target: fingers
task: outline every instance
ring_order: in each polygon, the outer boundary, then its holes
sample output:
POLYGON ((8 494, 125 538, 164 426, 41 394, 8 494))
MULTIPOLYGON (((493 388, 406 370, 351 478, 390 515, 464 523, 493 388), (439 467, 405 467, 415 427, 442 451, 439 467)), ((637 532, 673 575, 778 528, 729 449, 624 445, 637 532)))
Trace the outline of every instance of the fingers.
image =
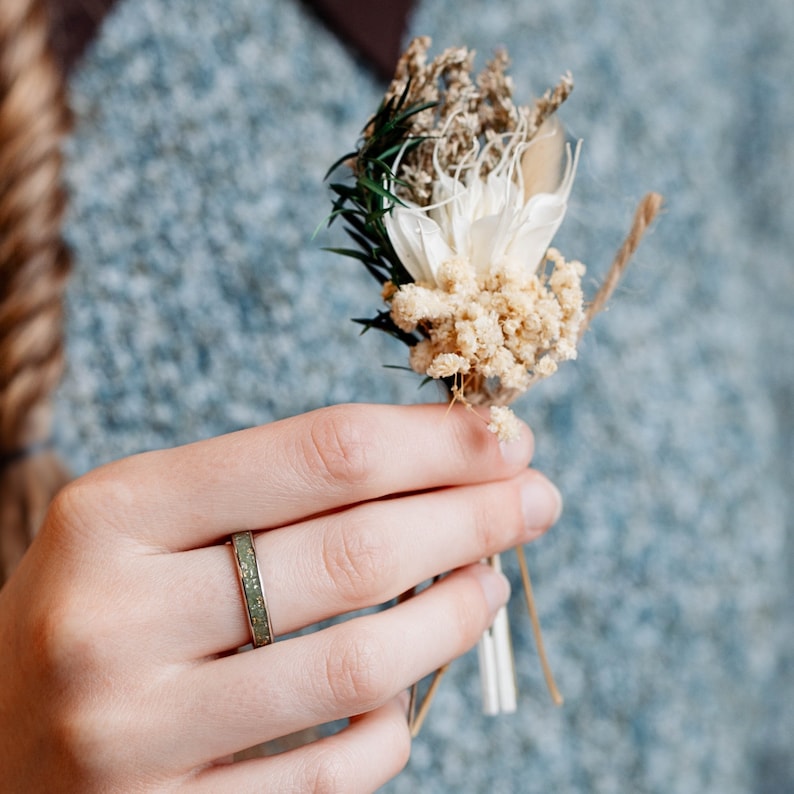
POLYGON ((152 547, 174 550, 200 547, 240 530, 272 528, 354 503, 400 493, 454 485, 497 480, 514 475, 528 464, 532 450, 531 432, 525 427, 520 440, 501 446, 481 418, 470 411, 438 405, 404 406, 349 405, 329 408, 260 427, 174 449, 140 455, 107 466, 69 485, 60 498, 66 516, 90 529, 118 528, 152 547))
POLYGON ((177 716, 182 737, 179 747, 173 748, 187 768, 307 727, 376 709, 411 684, 471 648, 491 622, 497 609, 506 602, 510 590, 506 578, 481 564, 457 571, 412 599, 381 613, 360 617, 313 634, 201 664, 179 680, 184 694, 175 693, 176 699, 185 705, 177 716), (196 693, 203 694, 196 703, 196 693))
MULTIPOLYGON (((555 521, 560 509, 559 493, 539 472, 528 470, 508 480, 413 495, 399 499, 373 502, 256 536, 257 555, 268 600, 274 634, 284 635, 334 615, 385 602, 432 577, 534 539, 555 521)), ((153 602, 151 611, 175 629, 167 637, 171 653, 182 659, 192 659, 226 651, 250 641, 230 547, 213 547, 167 556, 171 573, 164 577, 159 566, 149 592, 153 602), (172 595, 166 599, 158 582, 168 581, 172 595), (186 622, 183 616, 191 614, 194 618, 186 622)))
POLYGON ((410 738, 406 716, 406 699, 400 695, 380 707, 355 719, 348 727, 335 735, 273 757, 245 761, 229 766, 214 767, 203 772, 188 784, 187 790, 193 794, 233 791, 239 794, 282 794, 286 792, 348 792, 352 794, 368 794, 375 791, 400 772, 407 762, 410 752, 410 738))
MULTIPOLYGON (((83 749, 95 768, 120 780, 134 777, 141 758, 152 776, 193 778, 217 759, 274 738, 349 715, 375 713, 361 722, 388 720, 390 700, 404 688, 473 646, 507 596, 507 581, 483 565, 460 566, 536 536, 553 520, 560 504, 543 477, 526 469, 533 448, 527 429, 518 442, 501 447, 474 413, 438 406, 344 406, 174 450, 136 456, 83 477, 60 493, 15 578, 15 588, 2 595, 23 600, 31 580, 40 586, 40 598, 26 610, 30 652, 19 664, 34 670, 34 679, 54 682, 40 694, 39 721, 49 713, 67 748, 83 749), (276 633, 283 634, 328 616, 383 602, 440 572, 460 568, 415 598, 390 609, 246 653, 210 659, 248 641, 244 608, 228 536, 243 529, 258 530, 257 545, 276 633)), ((357 746, 358 726, 306 757, 305 782, 349 778, 349 772, 330 769, 335 747, 357 746)), ((401 764, 399 753, 391 766, 374 764, 354 784, 365 790, 401 764)))

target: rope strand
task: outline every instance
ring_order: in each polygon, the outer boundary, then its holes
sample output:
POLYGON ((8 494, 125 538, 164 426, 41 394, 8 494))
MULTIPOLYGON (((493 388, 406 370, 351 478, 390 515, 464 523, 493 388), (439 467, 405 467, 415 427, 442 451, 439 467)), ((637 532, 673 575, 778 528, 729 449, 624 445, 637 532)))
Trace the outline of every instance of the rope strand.
POLYGON ((43 518, 53 494, 68 478, 49 446, 51 394, 62 374, 64 358, 63 323, 63 293, 72 262, 60 232, 66 200, 61 181, 62 160, 61 143, 69 123, 63 83, 51 56, 49 19, 42 0, 18 0, 0 3, 0 586, 18 563, 43 518))

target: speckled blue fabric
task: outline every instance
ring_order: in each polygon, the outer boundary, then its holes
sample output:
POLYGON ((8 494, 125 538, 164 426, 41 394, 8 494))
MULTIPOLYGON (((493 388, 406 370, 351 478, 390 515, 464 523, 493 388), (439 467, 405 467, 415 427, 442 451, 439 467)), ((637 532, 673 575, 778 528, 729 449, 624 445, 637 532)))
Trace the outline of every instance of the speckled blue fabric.
MULTIPOLYGON (((570 68, 578 85, 562 115, 570 133, 586 142, 569 214, 555 245, 587 263, 593 290, 625 232, 635 203, 648 188, 666 194, 667 207, 614 300, 584 342, 579 359, 530 393, 517 408, 537 431, 537 464, 558 483, 568 502, 559 527, 529 549, 549 654, 567 703, 556 710, 545 691, 520 598, 511 605, 521 698, 517 716, 480 717, 475 655, 455 663, 403 775, 385 788, 390 792, 738 794, 794 791, 794 662, 791 530, 794 278, 792 163, 794 6, 787 0, 639 3, 628 0, 529 2, 522 0, 423 0, 412 19, 410 33, 433 35, 436 49, 460 43, 477 48, 483 59, 500 44, 509 47, 519 99, 540 92, 570 68)), ((69 295, 69 369, 57 403, 58 446, 77 472, 134 451, 185 442, 340 401, 413 401, 436 398, 410 374, 380 367, 404 362, 404 349, 383 336, 364 335, 346 318, 370 313, 379 291, 357 264, 321 251, 334 236, 311 236, 330 206, 322 181, 327 166, 350 148, 383 90, 361 64, 295 0, 130 0, 120 3, 70 86, 78 124, 67 156, 72 199, 67 231, 79 264, 69 295)))

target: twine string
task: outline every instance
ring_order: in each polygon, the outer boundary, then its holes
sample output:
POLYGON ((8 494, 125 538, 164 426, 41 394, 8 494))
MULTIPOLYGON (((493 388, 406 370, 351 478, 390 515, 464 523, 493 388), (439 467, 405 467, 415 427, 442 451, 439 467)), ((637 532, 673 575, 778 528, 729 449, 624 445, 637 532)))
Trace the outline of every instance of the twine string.
POLYGON ((605 308, 628 265, 631 258, 638 248, 647 230, 662 208, 663 198, 659 193, 651 192, 643 197, 638 206, 629 232, 615 257, 604 281, 586 310, 584 319, 580 327, 579 333, 580 339, 588 328, 593 317, 605 308))

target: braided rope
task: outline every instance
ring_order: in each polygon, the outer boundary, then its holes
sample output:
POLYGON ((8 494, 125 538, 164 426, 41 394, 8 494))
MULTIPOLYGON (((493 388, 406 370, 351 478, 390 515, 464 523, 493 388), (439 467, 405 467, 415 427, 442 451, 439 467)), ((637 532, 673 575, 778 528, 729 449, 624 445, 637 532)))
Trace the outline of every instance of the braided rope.
POLYGON ((20 559, 42 519, 53 494, 67 478, 55 456, 46 448, 51 418, 50 396, 62 373, 64 358, 62 298, 71 261, 60 232, 66 198, 61 183, 61 141, 69 125, 63 83, 50 55, 48 14, 41 0, 0 1, 0 585, 20 559))

